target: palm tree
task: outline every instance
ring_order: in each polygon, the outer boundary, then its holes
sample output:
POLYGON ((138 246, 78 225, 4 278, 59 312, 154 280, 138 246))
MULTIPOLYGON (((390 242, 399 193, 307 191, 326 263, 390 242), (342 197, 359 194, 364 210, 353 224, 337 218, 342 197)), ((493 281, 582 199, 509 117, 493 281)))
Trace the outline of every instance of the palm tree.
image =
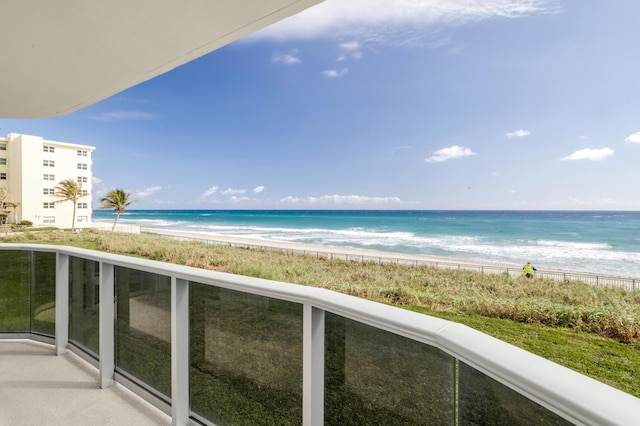
POLYGON ((57 186, 55 187, 54 196, 60 198, 56 203, 61 203, 67 201, 73 201, 73 210, 72 225, 71 230, 73 231, 75 227, 75 220, 77 203, 78 199, 79 199, 88 195, 82 193, 82 187, 81 183, 78 183, 72 179, 68 179, 59 182, 57 186))
POLYGON ((114 231, 120 214, 125 213, 125 208, 139 200, 129 200, 131 193, 127 192, 122 189, 114 189, 107 194, 102 198, 100 200, 102 204, 101 207, 103 209, 114 209, 117 213, 116 217, 113 224, 112 231, 114 231))

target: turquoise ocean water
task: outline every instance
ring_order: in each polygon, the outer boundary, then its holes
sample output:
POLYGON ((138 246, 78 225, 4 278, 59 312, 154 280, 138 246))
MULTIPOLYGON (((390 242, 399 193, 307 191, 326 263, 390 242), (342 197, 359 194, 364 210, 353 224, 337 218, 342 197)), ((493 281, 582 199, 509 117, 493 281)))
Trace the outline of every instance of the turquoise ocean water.
MULTIPOLYGON (((522 264, 529 260, 537 267, 600 273, 628 277, 640 277, 640 212, 586 211, 408 211, 332 210, 128 210, 118 221, 124 224, 137 224, 143 227, 271 240, 378 250, 391 252, 453 257, 461 259, 522 264)), ((113 222, 115 212, 96 210, 93 217, 94 221, 113 222)))

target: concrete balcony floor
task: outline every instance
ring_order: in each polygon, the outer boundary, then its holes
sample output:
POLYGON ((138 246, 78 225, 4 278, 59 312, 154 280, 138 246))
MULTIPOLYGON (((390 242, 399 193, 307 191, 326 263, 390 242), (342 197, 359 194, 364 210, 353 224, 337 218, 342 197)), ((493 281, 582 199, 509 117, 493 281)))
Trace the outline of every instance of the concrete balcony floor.
POLYGON ((54 348, 50 345, 26 340, 0 340, 0 425, 143 425, 171 425, 171 418, 117 383, 112 388, 100 389, 98 385, 98 370, 71 352, 61 356, 55 356, 54 348))

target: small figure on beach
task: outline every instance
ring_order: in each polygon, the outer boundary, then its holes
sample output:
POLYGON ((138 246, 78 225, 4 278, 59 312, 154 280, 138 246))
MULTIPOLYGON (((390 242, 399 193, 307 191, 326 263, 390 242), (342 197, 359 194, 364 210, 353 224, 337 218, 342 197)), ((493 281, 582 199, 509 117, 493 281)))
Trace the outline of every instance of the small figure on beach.
POLYGON ((523 268, 523 274, 528 278, 532 278, 533 276, 534 271, 538 270, 529 262, 527 262, 527 263, 523 268))

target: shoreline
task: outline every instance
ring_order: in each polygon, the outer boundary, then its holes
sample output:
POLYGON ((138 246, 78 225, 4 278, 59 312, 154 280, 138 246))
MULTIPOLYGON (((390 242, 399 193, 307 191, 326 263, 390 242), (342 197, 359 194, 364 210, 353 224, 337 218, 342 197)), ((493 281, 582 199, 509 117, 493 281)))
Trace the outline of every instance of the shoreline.
MULTIPOLYGON (((520 265, 510 263, 473 260, 441 256, 413 254, 364 249, 290 242, 213 234, 140 227, 140 232, 150 233, 194 240, 213 241, 232 244, 252 246, 257 246, 302 252, 307 252, 347 256, 371 258, 379 258, 393 260, 414 261, 453 265, 467 265, 480 267, 484 266, 489 267, 520 270, 524 264, 520 265)), ((565 272, 582 273, 577 271, 561 271, 565 272)), ((545 269, 549 271, 560 271, 560 270, 545 269)))

